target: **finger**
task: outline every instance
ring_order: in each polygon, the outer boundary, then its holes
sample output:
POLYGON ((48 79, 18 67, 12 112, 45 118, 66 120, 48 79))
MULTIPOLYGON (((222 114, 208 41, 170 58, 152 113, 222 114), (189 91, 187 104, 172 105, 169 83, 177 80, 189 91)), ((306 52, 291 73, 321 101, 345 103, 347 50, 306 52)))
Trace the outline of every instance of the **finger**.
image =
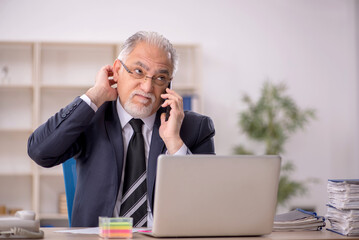
POLYGON ((108 76, 113 76, 113 67, 111 65, 107 65, 102 68, 102 69, 106 72, 108 76))
POLYGON ((182 100, 182 96, 175 91, 171 89, 167 88, 166 89, 166 93, 164 93, 160 96, 163 98, 176 98, 180 100, 182 100))
POLYGON ((112 71, 112 68, 114 68, 110 65, 105 65, 103 68, 103 69, 112 71))
POLYGON ((166 100, 161 106, 165 108, 165 107, 170 106, 171 108, 171 114, 175 114, 176 115, 178 113, 183 112, 183 108, 181 104, 179 102, 172 100, 166 100))
POLYGON ((168 99, 170 98, 166 99, 162 105, 162 107, 170 106, 170 107, 179 111, 183 111, 183 102, 182 98, 180 99, 176 98, 168 99))
POLYGON ((171 98, 168 97, 170 96, 164 95, 166 94, 161 94, 161 98, 163 99, 163 103, 164 103, 171 98))
POLYGON ((170 106, 172 108, 176 107, 180 105, 181 105, 179 101, 176 100, 178 99, 165 99, 165 100, 162 104, 161 106, 164 107, 170 106))
POLYGON ((166 121, 165 122, 166 114, 167 113, 162 113, 160 117, 161 123, 161 125, 165 123, 166 121))
POLYGON ((165 100, 161 105, 161 107, 166 107, 171 105, 172 101, 173 100, 166 99, 165 100))
POLYGON ((172 90, 174 89, 166 88, 166 92, 170 94, 172 94, 180 98, 182 98, 180 94, 179 95, 176 91, 172 90))
POLYGON ((161 98, 166 99, 181 101, 182 101, 182 97, 180 95, 168 94, 161 94, 161 98))
POLYGON ((117 83, 113 80, 111 79, 109 79, 109 83, 111 87, 113 85, 117 83))

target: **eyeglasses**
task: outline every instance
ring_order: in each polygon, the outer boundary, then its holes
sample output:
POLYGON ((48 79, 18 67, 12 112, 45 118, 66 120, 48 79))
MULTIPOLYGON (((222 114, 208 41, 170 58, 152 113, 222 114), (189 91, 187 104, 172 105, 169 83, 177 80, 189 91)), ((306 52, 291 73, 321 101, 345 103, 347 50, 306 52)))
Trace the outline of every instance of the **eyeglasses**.
POLYGON ((121 60, 119 60, 122 65, 127 72, 135 79, 142 79, 146 80, 146 78, 150 78, 151 79, 153 84, 160 87, 166 86, 171 82, 172 78, 165 74, 157 74, 151 77, 146 75, 146 72, 140 67, 135 67, 132 72, 121 60))

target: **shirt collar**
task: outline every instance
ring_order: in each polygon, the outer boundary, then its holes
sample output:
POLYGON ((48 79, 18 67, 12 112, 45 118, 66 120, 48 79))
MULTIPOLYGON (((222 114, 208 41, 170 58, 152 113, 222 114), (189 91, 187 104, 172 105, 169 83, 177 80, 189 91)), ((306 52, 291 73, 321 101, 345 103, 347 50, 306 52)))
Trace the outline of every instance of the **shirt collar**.
MULTIPOLYGON (((119 100, 119 96, 117 99, 116 105, 118 116, 119 118, 123 129, 133 117, 125 110, 119 100)), ((150 130, 152 130, 154 125, 156 115, 156 111, 155 113, 145 118, 141 118, 141 119, 144 123, 145 126, 150 130)))

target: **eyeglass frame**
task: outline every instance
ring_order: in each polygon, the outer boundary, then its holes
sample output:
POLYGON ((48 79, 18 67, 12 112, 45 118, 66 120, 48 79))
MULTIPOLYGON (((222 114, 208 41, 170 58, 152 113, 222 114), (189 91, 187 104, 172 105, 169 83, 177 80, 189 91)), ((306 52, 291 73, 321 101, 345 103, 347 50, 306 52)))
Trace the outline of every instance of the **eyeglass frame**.
MULTIPOLYGON (((151 76, 153 77, 149 76, 148 76, 144 74, 145 75, 141 78, 137 78, 133 77, 136 79, 143 79, 150 78, 152 83, 157 86, 162 87, 166 85, 167 84, 165 83, 170 84, 172 79, 174 78, 172 77, 167 80, 168 79, 164 80, 167 81, 162 85, 160 85, 156 84, 155 79, 154 77, 157 75, 151 76)), ((118 59, 124 68, 129 74, 133 75, 134 73, 130 70, 129 69, 123 62, 122 60, 118 59)))

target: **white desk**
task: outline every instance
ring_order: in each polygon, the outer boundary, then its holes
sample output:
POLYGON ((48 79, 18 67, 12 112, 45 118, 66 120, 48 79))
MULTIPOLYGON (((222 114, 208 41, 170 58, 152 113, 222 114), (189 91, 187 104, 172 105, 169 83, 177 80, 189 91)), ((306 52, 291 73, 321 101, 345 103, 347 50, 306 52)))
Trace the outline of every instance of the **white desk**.
MULTIPOLYGON (((290 232, 273 232, 272 234, 259 237, 223 237, 213 238, 215 237, 207 238, 206 237, 200 238, 182 238, 185 240, 206 240, 229 239, 252 240, 321 240, 350 239, 359 239, 359 237, 345 237, 338 234, 333 233, 323 229, 322 231, 290 232)), ((96 235, 73 234, 69 233, 57 233, 54 231, 69 229, 67 228, 41 228, 45 233, 44 239, 57 240, 65 240, 88 239, 88 240, 95 239, 99 240, 103 239, 96 235)), ((133 234, 133 239, 144 239, 148 240, 150 239, 155 240, 156 238, 151 237, 138 233, 133 234)), ((161 240, 167 239, 165 238, 157 238, 161 240)), ((167 238, 172 240, 175 238, 167 238)))

